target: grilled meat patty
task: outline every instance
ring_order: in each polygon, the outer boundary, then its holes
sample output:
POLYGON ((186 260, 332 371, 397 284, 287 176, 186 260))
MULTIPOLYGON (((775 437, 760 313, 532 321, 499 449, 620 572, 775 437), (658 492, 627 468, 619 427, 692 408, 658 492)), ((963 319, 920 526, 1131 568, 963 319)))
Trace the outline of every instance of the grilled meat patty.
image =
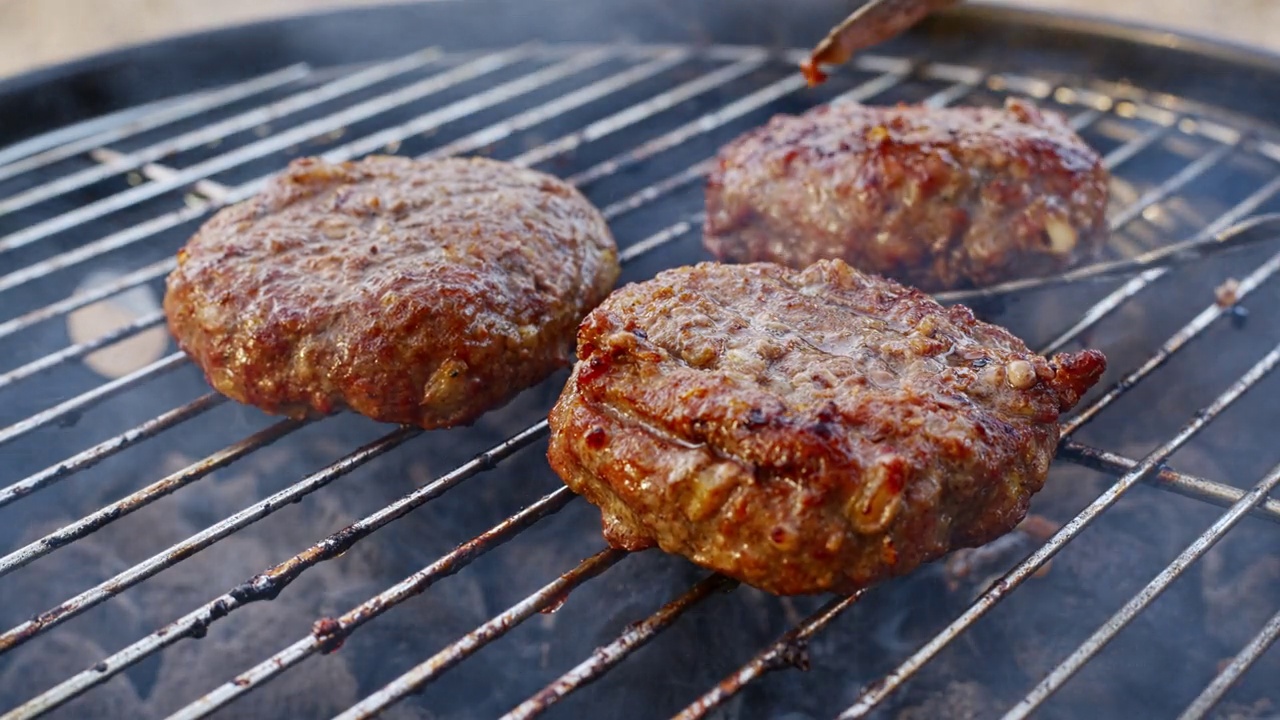
POLYGON ((256 197, 218 212, 188 241, 168 282, 164 305, 173 335, 218 391, 270 413, 299 417, 349 408, 375 419, 430 428, 466 424, 570 362, 577 323, 612 289, 619 272, 616 244, 602 216, 580 193, 555 177, 482 158, 424 161, 379 156, 333 165, 314 159, 295 160, 256 197))
POLYGON ((1093 256, 1106 239, 1105 211, 1108 201, 1108 175, 1098 155, 1075 134, 1058 113, 1042 111, 1027 101, 1010 99, 1003 108, 872 107, 849 103, 820 106, 800 116, 778 116, 724 146, 706 185, 707 224, 704 244, 717 259, 739 262, 770 261, 801 268, 823 258, 840 258, 861 270, 888 276, 927 291, 982 286, 1013 278, 1051 274, 1093 256))
POLYGON ((955 548, 983 544, 1015 528, 1044 481, 1059 438, 1057 420, 1101 377, 1107 360, 1095 349, 1041 358, 1003 328, 977 321, 965 306, 944 308, 922 293, 830 259, 798 272, 775 264, 702 264, 662 272, 650 281, 623 286, 587 316, 578 332, 578 364, 551 415, 550 463, 567 484, 602 510, 605 537, 614 546, 637 550, 655 545, 772 593, 848 592, 908 571, 955 548))

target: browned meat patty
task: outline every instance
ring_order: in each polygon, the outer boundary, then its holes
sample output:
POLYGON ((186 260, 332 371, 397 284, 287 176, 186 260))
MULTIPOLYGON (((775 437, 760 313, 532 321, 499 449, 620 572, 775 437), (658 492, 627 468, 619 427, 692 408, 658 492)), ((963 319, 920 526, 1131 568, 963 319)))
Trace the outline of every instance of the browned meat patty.
POLYGON ((551 415, 550 463, 569 486, 602 509, 605 536, 612 545, 635 550, 653 545, 773 593, 849 592, 913 569, 957 547, 980 545, 1015 528, 1043 483, 1058 441, 1058 415, 1073 407, 1105 370, 1105 357, 1095 349, 1042 358, 1004 329, 978 321, 964 306, 944 308, 922 293, 832 260, 798 271, 767 263, 736 265, 709 263, 662 272, 650 281, 621 287, 587 316, 578 333, 578 364, 551 415))
POLYGON ((255 198, 225 209, 209 220, 179 253, 177 269, 169 276, 164 305, 172 333, 218 391, 271 413, 296 417, 329 413, 345 407, 378 420, 431 428, 468 423, 570 362, 577 323, 612 289, 619 272, 616 245, 602 216, 578 191, 551 176, 483 158, 418 161, 394 157, 371 157, 357 162, 330 164, 314 159, 296 160, 255 198))
POLYGON ((849 103, 821 106, 799 116, 779 116, 723 147, 706 186, 707 221, 705 245, 717 259, 739 262, 770 261, 801 268, 823 258, 841 258, 861 270, 887 276, 929 291, 986 285, 1008 279, 1051 274, 1093 256, 1106 239, 1105 211, 1108 201, 1108 175, 1098 155, 1070 129, 1061 115, 1013 99, 1003 108, 870 107, 849 103))

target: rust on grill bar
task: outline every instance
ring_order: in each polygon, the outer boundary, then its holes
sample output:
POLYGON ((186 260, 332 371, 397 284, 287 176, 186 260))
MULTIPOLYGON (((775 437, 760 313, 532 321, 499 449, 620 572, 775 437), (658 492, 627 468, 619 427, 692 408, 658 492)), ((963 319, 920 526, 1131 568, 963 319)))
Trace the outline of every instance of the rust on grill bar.
POLYGON ((172 720, 192 720, 203 717, 314 654, 335 651, 352 631, 412 596, 422 592, 439 580, 459 571, 477 557, 502 544, 537 521, 563 508, 575 496, 566 488, 560 488, 487 531, 459 546, 433 564, 337 618, 325 618, 317 621, 312 634, 302 639, 171 716, 172 720))
POLYGON ((481 648, 497 639, 533 615, 563 603, 574 588, 606 571, 627 555, 623 550, 605 549, 586 559, 574 568, 438 653, 340 715, 336 720, 354 720, 375 717, 377 713, 430 682, 481 648))
MULTIPOLYGON (((964 613, 896 669, 868 688, 856 703, 840 715, 841 720, 864 717, 934 656, 1044 565, 1073 538, 1143 478, 1157 470, 1179 448, 1275 368, 1280 359, 1280 345, 1269 353, 1175 435, 1146 457, 1061 529, 1034 553, 1002 578, 964 613)), ((1133 387, 1123 384, 1117 387, 1133 387)))
MULTIPOLYGON (((1213 481, 1176 472, 1168 468, 1163 468, 1156 474, 1147 478, 1147 482, 1158 485, 1164 489, 1225 508, 1229 508, 1244 496, 1244 492, 1234 487, 1213 481)), ((1063 457, 1085 466, 1119 475, 1131 471, 1138 461, 1069 440, 1062 443, 1059 452, 1063 457)), ((1254 516, 1280 524, 1280 501, 1267 498, 1247 511, 1254 516)))
POLYGON ((669 602, 651 616, 629 627, 614 642, 596 649, 592 656, 565 674, 531 698, 503 716, 502 720, 523 720, 540 715, 577 689, 596 680, 671 625, 683 614, 715 593, 732 589, 738 583, 720 575, 711 575, 696 584, 681 596, 669 602))
MULTIPOLYGON (((627 229, 618 236, 623 264, 690 251, 706 215, 692 207, 672 208, 706 176, 715 144, 783 107, 812 104, 800 74, 781 70, 805 53, 746 46, 531 44, 493 50, 448 52, 434 47, 375 62, 320 71, 301 63, 157 106, 155 111, 71 129, 0 153, 0 180, 34 178, 0 200, 0 220, 28 212, 32 220, 4 226, 0 258, 36 258, 6 265, 0 277, 0 306, 29 290, 138 251, 108 284, 45 295, 0 317, 0 339, 31 334, 82 307, 162 280, 175 262, 144 253, 263 187, 262 165, 281 165, 299 142, 315 143, 316 153, 334 161, 426 142, 421 158, 491 151, 526 166, 565 163, 564 177, 600 201, 603 215, 627 229), (59 213, 49 209, 81 190, 135 172, 142 182, 59 213), (224 153, 214 146, 276 119, 286 128, 231 143, 224 153), (641 96, 631 90, 644 83, 661 89, 641 96)), ((1060 105, 1075 130, 1092 132, 1108 144, 1103 161, 1127 195, 1110 216, 1112 264, 1177 252, 1171 234, 1198 245, 1272 207, 1280 190, 1280 133, 1239 116, 1128 86, 951 63, 866 53, 829 81, 830 103, 910 100, 939 108, 976 95, 975 105, 1017 94, 1060 105), (1213 177, 1229 172, 1249 178, 1240 194, 1213 196, 1213 177), (1192 229, 1173 231, 1153 219, 1167 212, 1192 229)), ((1237 274, 1231 303, 1205 295, 1203 308, 1137 362, 1117 368, 1120 378, 1062 422, 1058 459, 1114 477, 1086 506, 1005 573, 920 647, 913 645, 884 665, 895 669, 869 685, 841 718, 867 717, 1140 484, 1228 509, 1192 541, 1087 639, 1010 697, 1009 718, 1026 717, 1049 699, 1247 515, 1280 523, 1280 502, 1268 496, 1280 482, 1280 465, 1246 491, 1209 472, 1166 464, 1275 369, 1280 356, 1274 337, 1255 338, 1271 350, 1239 376, 1223 376, 1194 418, 1137 451, 1095 446, 1086 431, 1161 369, 1174 367, 1194 340, 1231 329, 1224 322, 1280 273, 1280 252, 1237 274)), ((401 490, 343 521, 346 525, 270 567, 192 610, 138 640, 104 648, 105 659, 10 710, 4 719, 37 717, 62 706, 185 638, 202 638, 210 626, 259 600, 271 600, 299 577, 361 544, 374 533, 470 479, 500 468, 519 473, 506 459, 544 439, 548 424, 523 420, 441 467, 408 494, 401 490)), ((313 633, 189 691, 172 718, 202 718, 258 690, 314 655, 331 651, 367 623, 524 534, 531 525, 562 523, 573 494, 561 486, 479 526, 491 528, 395 575, 399 583, 358 595, 342 616, 316 615, 313 633)), ((352 452, 349 445, 258 502, 245 501, 187 530, 163 550, 0 634, 0 657, 423 435, 415 428, 387 429, 352 452)), ((554 569, 577 565, 483 622, 471 621, 441 649, 425 648, 338 717, 371 718, 432 683, 523 624, 628 557, 609 548, 579 561, 582 551, 554 569)), ((47 555, 180 491, 191 494, 213 470, 235 464, 308 423, 282 421, 234 441, 225 437, 191 463, 93 511, 81 510, 0 556, 0 579, 55 560, 47 555)), ((139 421, 136 417, 30 468, 0 486, 0 511, 34 495, 60 495, 64 481, 123 453, 150 451, 153 438, 228 410, 226 399, 205 389, 139 421)), ((837 632, 837 619, 880 588, 832 599, 758 640, 739 669, 681 699, 679 719, 704 718, 772 671, 803 663, 807 646, 837 632)), ((713 574, 623 631, 504 717, 531 718, 608 673, 713 594, 734 589, 735 582, 713 574)), ((0 426, 0 445, 43 442, 43 435, 194 369, 178 352, 120 378, 66 392, 0 426)), ((97 336, 0 368, 0 392, 15 394, 77 368, 75 361, 163 324, 163 313, 150 312, 97 336)), ((1072 346, 1153 291, 1178 268, 1164 265, 1090 298, 1051 329, 1045 355, 1072 346)), ((1225 664, 1182 717, 1204 718, 1280 636, 1278 612, 1225 664)))
POLYGON ((75 473, 86 469, 117 453, 211 409, 227 401, 225 396, 211 392, 187 404, 162 414, 44 470, 0 490, 0 507, 47 486, 75 473))
POLYGON ((789 667, 800 667, 807 670, 806 646, 809 640, 856 603, 863 593, 859 592, 848 596, 834 598, 744 665, 674 717, 673 720, 696 720, 704 717, 727 701, 751 682, 768 672, 789 667))
MULTIPOLYGON (((1245 516, 1248 511, 1259 504, 1280 482, 1280 466, 1277 466, 1261 480, 1160 573, 1141 590, 1102 627, 1092 635, 1069 657, 1059 665, 1017 705, 1004 716, 1008 720, 1027 717, 1099 651, 1193 563, 1245 516)), ((1272 356, 1280 359, 1280 348, 1272 356)))

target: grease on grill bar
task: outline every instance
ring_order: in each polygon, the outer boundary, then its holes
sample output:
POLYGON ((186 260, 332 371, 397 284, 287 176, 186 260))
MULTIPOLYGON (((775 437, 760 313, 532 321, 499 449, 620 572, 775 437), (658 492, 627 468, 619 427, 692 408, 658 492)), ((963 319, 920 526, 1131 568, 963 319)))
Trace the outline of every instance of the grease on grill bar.
MULTIPOLYGON (((183 508, 184 495, 237 484, 226 476, 257 458, 285 475, 227 513, 205 517, 138 561, 91 575, 53 607, 28 609, 0 638, 0 686, 19 659, 34 668, 53 640, 79 634, 87 619, 147 596, 147 586, 246 537, 287 526, 293 503, 345 497, 339 478, 426 445, 445 456, 455 441, 480 453, 430 470, 406 493, 395 476, 361 477, 373 505, 353 507, 337 526, 309 525, 300 553, 288 546, 226 586, 197 585, 195 599, 165 618, 147 614, 140 633, 98 649, 84 671, 20 687, 34 699, 5 697, 6 718, 29 718, 92 698, 178 651, 179 640, 210 635, 195 651, 212 653, 212 635, 252 622, 255 607, 308 602, 284 591, 341 564, 339 557, 392 542, 373 539, 425 513, 436 521, 483 496, 483 484, 526 492, 515 513, 495 511, 448 550, 337 607, 300 618, 320 634, 253 640, 251 660, 173 691, 166 705, 140 698, 130 711, 202 717, 224 707, 234 714, 323 663, 342 662, 362 634, 466 590, 455 580, 513 566, 511 600, 437 645, 416 642, 336 707, 343 718, 374 716, 515 643, 567 612, 592 625, 553 631, 550 644, 584 651, 574 658, 543 647, 543 663, 507 653, 516 668, 534 667, 530 697, 471 698, 513 718, 576 709, 627 667, 669 652, 688 624, 721 627, 749 607, 771 621, 735 625, 739 653, 698 644, 702 683, 662 706, 684 718, 703 717, 749 695, 767 715, 815 699, 803 712, 860 717, 937 699, 930 672, 982 671, 943 652, 963 653, 959 637, 990 643, 978 623, 1008 618, 1015 610, 995 607, 1021 585, 1052 582, 1056 568, 1033 580, 1050 559, 1069 552, 1127 503, 1149 503, 1192 513, 1227 507, 1228 514, 1170 531, 1171 552, 1110 607, 1100 587, 1094 637, 1053 657, 1044 674, 992 688, 994 711, 1017 717, 1044 702, 1098 703, 1097 696, 1069 692, 1112 650, 1111 637, 1150 614, 1147 604, 1243 531, 1254 516, 1272 520, 1250 530, 1276 532, 1275 471, 1246 491, 1231 470, 1254 465, 1197 447, 1222 448, 1217 427, 1247 428, 1267 413, 1247 391, 1265 382, 1280 357, 1266 313, 1254 313, 1243 329, 1218 320, 1236 317, 1211 292, 1229 273, 1240 279, 1234 306, 1272 307, 1280 252, 1228 273, 1222 257, 1204 261, 1204 289, 1182 267, 1151 269, 1117 287, 1057 288, 1008 307, 1013 328, 1051 337, 1044 354, 1103 335, 1120 349, 1117 376, 1064 423, 1060 459, 1084 467, 1085 489, 1050 508, 1070 521, 1029 557, 977 592, 977 603, 931 608, 932 631, 915 637, 893 630, 899 591, 889 586, 786 614, 751 594, 714 575, 689 587, 686 573, 604 618, 577 605, 605 597, 647 562, 679 562, 590 549, 577 541, 599 531, 563 487, 510 485, 510 478, 549 478, 537 453, 552 396, 538 396, 439 442, 415 429, 379 430, 371 440, 342 438, 333 454, 311 470, 277 458, 322 442, 334 420, 260 427, 192 379, 190 365, 174 354, 121 379, 68 381, 65 391, 31 391, 76 375, 79 359, 161 323, 154 313, 87 341, 64 345, 39 333, 77 309, 161 280, 174 263, 148 250, 176 245, 211 211, 252 194, 299 142, 334 160, 400 147, 429 156, 480 151, 554 169, 587 192, 616 224, 628 280, 698 257, 699 184, 717 143, 785 108, 814 104, 793 64, 803 53, 736 47, 531 45, 492 52, 447 53, 434 49, 321 76, 297 65, 165 105, 139 122, 96 127, 17 157, 0 154, 0 182, 30 176, 34 182, 0 199, 0 207, 25 214, 0 216, 0 259, 29 258, 0 274, 0 339, 36 339, 43 351, 0 368, 0 398, 24 400, 0 420, 0 444, 32 455, 0 484, 0 524, 49 497, 76 499, 91 478, 106 484, 115 466, 164 453, 156 445, 207 432, 215 442, 150 484, 107 484, 97 500, 13 540, 0 564, 0 593, 81 545, 183 508), (68 209, 65 195, 140 168, 143 183, 68 209), (1207 378, 1209 390, 1156 393, 1157 376, 1207 378), (110 264, 117 280, 79 292, 67 277, 110 264), (825 672, 864 690, 854 702, 809 677, 825 672), (1219 342, 1237 348, 1222 370, 1198 366, 1219 342), (875 647, 888 660, 870 669, 842 644, 875 647), (807 645, 812 672, 767 675, 803 661, 807 645), (1162 344, 1145 329, 1145 322, 1177 329, 1162 344), (64 160, 83 157, 94 165, 67 170, 64 160), (418 593, 455 572, 458 576, 414 601, 418 593), (538 562, 540 553, 566 556, 559 565, 538 562), (1206 470, 1195 460, 1205 454, 1222 464, 1206 470), (71 436, 82 445, 45 449, 71 436), (267 119, 280 128, 255 134, 267 119), (153 392, 169 404, 143 402, 153 392)), ((1012 93, 1063 106, 1074 129, 1105 145, 1105 164, 1134 194, 1108 214, 1120 256, 1160 249, 1176 238, 1205 238, 1274 205, 1280 186, 1276 128, 1236 125, 1240 117, 1135 89, 1034 74, 1034 66, 978 68, 866 53, 828 81, 821 100, 993 104, 1012 93), (1166 232, 1148 218, 1162 210, 1184 224, 1166 232)), ((1209 662, 1177 698, 1187 717, 1204 717, 1259 662, 1280 631, 1277 615, 1223 642, 1221 674, 1209 662)), ((1070 497, 1066 465, 1060 462, 1048 485, 1070 497)), ((939 591, 924 568, 904 586, 939 591)), ((431 622, 410 624, 415 641, 431 622)))

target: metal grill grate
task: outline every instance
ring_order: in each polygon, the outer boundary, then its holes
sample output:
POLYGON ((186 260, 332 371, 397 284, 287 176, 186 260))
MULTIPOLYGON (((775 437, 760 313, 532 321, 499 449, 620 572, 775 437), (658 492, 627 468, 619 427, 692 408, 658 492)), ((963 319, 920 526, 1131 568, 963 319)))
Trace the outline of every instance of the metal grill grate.
MULTIPOLYGON (((45 383, 8 408, 0 443, 18 458, 59 458, 28 473, 16 460, 0 493, 0 509, 13 519, 38 492, 73 480, 85 492, 87 471, 139 445, 142 451, 227 404, 212 392, 156 412, 148 402, 133 428, 88 439, 87 448, 65 458, 66 427, 123 399, 147 396, 166 375, 193 373, 179 352, 99 385, 75 361, 163 324, 163 314, 152 308, 101 336, 48 351, 45 341, 72 312, 141 288, 158 289, 178 245, 215 209, 250 196, 290 155, 319 154, 334 161, 379 151, 434 155, 482 152, 563 173, 603 208, 620 238, 627 281, 699 255, 700 179, 717 144, 773 114, 832 100, 996 103, 1009 94, 1025 95, 1069 113, 1073 126, 1103 148, 1115 179, 1114 256, 1129 256, 1188 235, 1212 233, 1273 204, 1280 189, 1280 133, 1204 107, 1132 88, 928 62, 926 58, 864 56, 815 95, 794 70, 797 55, 746 48, 530 46, 490 53, 450 54, 431 49, 379 64, 319 72, 299 66, 158 106, 146 115, 126 114, 55 143, 28 143, 0 154, 0 334, 17 363, 0 371, 0 392, 12 398, 60 372, 71 380, 45 383), (111 280, 71 291, 92 269, 110 269, 111 280)), ((1246 516, 1279 522, 1280 503, 1268 496, 1280 480, 1280 465, 1248 489, 1172 470, 1169 459, 1266 377, 1280 360, 1280 347, 1241 360, 1246 369, 1156 448, 1137 458, 1074 437, 1198 339, 1224 324, 1280 271, 1280 254, 1255 263, 1236 289, 1237 303, 1219 303, 1208 293, 1148 360, 1123 372, 1064 423, 1061 459, 1111 474, 1115 482, 950 623, 859 695, 841 718, 866 717, 1140 482, 1229 509, 1007 713, 1022 718, 1046 701, 1190 565, 1246 516)), ((5 718, 36 717, 73 699, 184 639, 202 637, 213 623, 234 623, 238 610, 275 596, 306 572, 351 550, 381 529, 480 474, 527 472, 508 458, 543 441, 548 425, 540 420, 248 580, 194 607, 191 611, 9 711, 5 718)), ((576 501, 566 488, 552 490, 400 582, 338 615, 279 651, 180 709, 173 717, 200 718, 246 695, 314 655, 332 651, 361 627, 576 501)), ((415 429, 397 427, 254 503, 0 634, 0 658, 98 606, 423 435, 415 429)), ((237 462, 322 421, 281 421, 255 429, 203 426, 212 438, 241 438, 0 557, 0 580, 237 462)), ((366 697, 340 717, 370 717, 422 688, 626 558, 621 551, 601 550, 517 602, 366 697)), ((732 582, 711 575, 634 625, 511 711, 507 718, 532 718, 609 671, 732 582)), ((858 627, 831 628, 872 589, 857 596, 831 599, 688 706, 678 717, 704 717, 771 671, 803 662, 803 646, 824 632, 858 633, 858 627)), ((1078 343, 1178 271, 1160 268, 1121 283, 1069 289, 1068 326, 1042 345, 1047 353, 1078 343)), ((1280 634, 1278 613, 1196 699, 1183 717, 1203 717, 1280 634)), ((543 393, 536 413, 543 416, 555 392, 543 393)), ((1205 376, 1214 388, 1225 382, 1216 371, 1205 376)), ((138 416, 128 408, 108 418, 138 416)), ((1131 404, 1116 411, 1141 416, 1131 404)))

